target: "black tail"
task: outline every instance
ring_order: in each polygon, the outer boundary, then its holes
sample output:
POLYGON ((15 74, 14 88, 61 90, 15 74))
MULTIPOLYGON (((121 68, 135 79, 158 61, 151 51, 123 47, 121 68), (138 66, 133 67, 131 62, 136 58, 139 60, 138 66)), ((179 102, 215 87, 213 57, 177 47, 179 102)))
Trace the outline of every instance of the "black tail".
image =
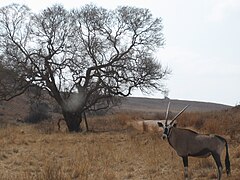
POLYGON ((217 135, 215 136, 222 140, 225 144, 226 148, 226 152, 225 161, 226 172, 228 176, 231 174, 230 162, 229 157, 228 147, 228 143, 227 143, 226 139, 220 136, 217 135))
POLYGON ((228 149, 228 145, 226 140, 225 139, 226 153, 225 160, 226 172, 228 176, 230 175, 231 171, 230 167, 230 163, 228 149))

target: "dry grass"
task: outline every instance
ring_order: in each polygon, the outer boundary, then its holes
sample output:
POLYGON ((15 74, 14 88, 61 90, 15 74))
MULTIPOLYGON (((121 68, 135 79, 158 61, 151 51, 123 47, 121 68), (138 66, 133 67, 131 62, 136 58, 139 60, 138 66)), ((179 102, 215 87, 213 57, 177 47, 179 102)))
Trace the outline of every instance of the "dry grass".
POLYGON ((14 179, 18 176, 18 179, 110 179, 153 179, 163 174, 167 175, 167 170, 163 171, 161 167, 161 162, 167 159, 159 153, 166 148, 168 149, 168 146, 161 147, 161 142, 156 135, 143 134, 136 132, 112 132, 96 133, 78 134, 58 133, 54 132, 51 134, 39 133, 33 126, 12 126, 5 129, 1 129, 0 133, 1 141, 1 149, 0 153, 1 167, 0 174, 3 179, 14 179))
MULTIPOLYGON (((92 132, 86 133, 67 133, 65 122, 61 124, 61 131, 58 131, 56 122, 44 122, 34 125, 23 124, 19 125, 6 123, 5 117, 15 120, 18 116, 22 117, 21 113, 8 112, 4 112, 0 118, 0 130, 0 179, 9 180, 15 179, 22 180, 28 180, 32 179, 41 180, 50 180, 54 179, 63 180, 77 179, 82 180, 125 180, 129 179, 134 180, 183 179, 183 164, 181 158, 177 156, 175 152, 166 141, 160 140, 160 132, 140 132, 129 127, 128 122, 141 118, 151 119, 148 114, 139 113, 135 114, 127 113, 120 113, 111 115, 88 118, 89 127, 92 132)), ((186 113, 179 117, 178 124, 181 127, 189 127, 203 133, 215 133, 223 136, 229 141, 229 146, 232 174, 228 179, 233 180, 239 179, 240 173, 240 137, 239 133, 240 129, 240 125, 239 121, 240 113, 239 109, 235 109, 220 112, 198 113, 186 113)), ((189 174, 191 179, 216 179, 216 167, 212 157, 205 159, 189 158, 189 174)), ((161 114, 155 114, 152 119, 164 116, 161 114)), ((226 173, 224 169, 223 179, 226 179, 226 173)), ((224 151, 222 162, 224 163, 224 151)))
POLYGON ((239 116, 240 118, 240 109, 236 111, 235 108, 223 111, 210 112, 202 113, 186 113, 179 117, 178 121, 180 126, 185 127, 191 127, 199 131, 206 132, 204 133, 219 134, 231 137, 231 139, 240 140, 238 136, 239 136, 240 127, 239 123, 240 121, 239 116))
MULTIPOLYGON (((154 180, 161 179, 183 179, 183 167, 181 158, 177 156, 167 142, 160 139, 159 133, 146 133, 127 128, 125 121, 132 118, 128 115, 119 114, 114 116, 100 117, 89 120, 92 123, 99 126, 97 130, 102 130, 101 132, 83 133, 69 133, 57 131, 53 123, 45 123, 37 125, 28 125, 24 124, 20 126, 10 125, 0 129, 0 173, 1 179, 22 179, 26 180, 31 179, 48 180, 57 179, 61 180, 80 179, 90 179, 108 180, 119 179, 131 179, 135 180, 144 179, 154 180), (110 131, 106 131, 109 127, 110 131), (106 120, 101 122, 104 118, 106 120)), ((207 159, 202 159, 190 158, 189 167, 189 172, 191 179, 212 179, 216 178, 216 167, 211 157, 207 159)), ((230 154, 232 166, 232 175, 229 179, 239 179, 240 160, 239 147, 235 140, 230 142, 230 154)), ((223 179, 227 178, 224 170, 223 179)))

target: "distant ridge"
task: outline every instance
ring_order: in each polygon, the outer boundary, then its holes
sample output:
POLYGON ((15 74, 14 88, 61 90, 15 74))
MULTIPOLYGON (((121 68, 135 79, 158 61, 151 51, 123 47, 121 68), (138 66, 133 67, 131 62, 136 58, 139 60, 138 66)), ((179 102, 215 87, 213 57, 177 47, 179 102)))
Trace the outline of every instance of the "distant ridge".
POLYGON ((163 111, 165 112, 169 101, 171 101, 171 111, 179 111, 187 105, 190 105, 187 109, 186 111, 191 112, 199 112, 218 111, 231 108, 233 107, 231 106, 208 102, 192 101, 184 100, 168 99, 170 98, 160 99, 151 98, 135 97, 128 97, 124 99, 123 98, 122 103, 119 107, 119 109, 126 111, 139 111, 154 112, 158 112, 163 111))

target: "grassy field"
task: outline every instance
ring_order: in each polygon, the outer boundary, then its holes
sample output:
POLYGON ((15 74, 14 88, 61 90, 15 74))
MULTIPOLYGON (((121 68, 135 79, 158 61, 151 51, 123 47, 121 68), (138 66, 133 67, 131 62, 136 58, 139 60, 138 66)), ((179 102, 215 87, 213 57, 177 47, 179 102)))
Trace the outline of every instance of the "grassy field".
MULTIPOLYGON (((91 118, 89 121, 90 129, 94 129, 96 132, 74 133, 67 133, 63 123, 61 131, 57 130, 56 122, 42 122, 38 124, 12 124, 2 123, 0 130, 0 179, 11 179, 26 180, 30 179, 59 180, 77 179, 82 180, 122 180, 129 179, 136 180, 179 179, 183 179, 183 166, 181 158, 177 156, 174 150, 170 147, 168 143, 160 138, 161 132, 144 132, 138 131, 128 126, 128 121, 135 121, 136 117, 128 114, 111 115, 91 118)), ((219 112, 201 113, 187 113, 179 118, 179 126, 186 127, 205 133, 218 133, 227 139, 229 143, 230 156, 232 173, 230 177, 227 178, 224 165, 223 179, 236 180, 240 178, 240 135, 239 137, 240 127, 239 123, 240 111, 239 107, 228 110, 219 112)), ((190 179, 216 179, 216 167, 211 157, 204 159, 190 158, 189 165, 189 171, 190 179)), ((225 153, 224 151, 222 159, 223 165, 225 153)))

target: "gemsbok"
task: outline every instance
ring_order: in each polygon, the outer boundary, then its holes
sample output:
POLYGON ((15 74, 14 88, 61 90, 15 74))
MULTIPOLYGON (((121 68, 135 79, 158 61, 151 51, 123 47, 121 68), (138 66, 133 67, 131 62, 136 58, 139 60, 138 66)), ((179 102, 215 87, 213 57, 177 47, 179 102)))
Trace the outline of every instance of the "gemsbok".
POLYGON ((226 150, 225 163, 227 175, 230 175, 230 164, 227 141, 221 136, 215 135, 200 134, 189 129, 184 129, 176 127, 175 121, 179 115, 185 111, 188 106, 187 106, 174 117, 168 125, 168 113, 170 105, 169 102, 167 109, 165 120, 166 123, 158 122, 159 127, 163 128, 163 133, 162 138, 165 139, 167 138, 168 142, 176 152, 182 158, 184 166, 184 175, 185 179, 188 179, 188 156, 197 157, 209 157, 211 154, 214 159, 218 169, 218 177, 217 175, 218 180, 222 179, 221 178, 222 172, 221 154, 225 146, 226 150))

